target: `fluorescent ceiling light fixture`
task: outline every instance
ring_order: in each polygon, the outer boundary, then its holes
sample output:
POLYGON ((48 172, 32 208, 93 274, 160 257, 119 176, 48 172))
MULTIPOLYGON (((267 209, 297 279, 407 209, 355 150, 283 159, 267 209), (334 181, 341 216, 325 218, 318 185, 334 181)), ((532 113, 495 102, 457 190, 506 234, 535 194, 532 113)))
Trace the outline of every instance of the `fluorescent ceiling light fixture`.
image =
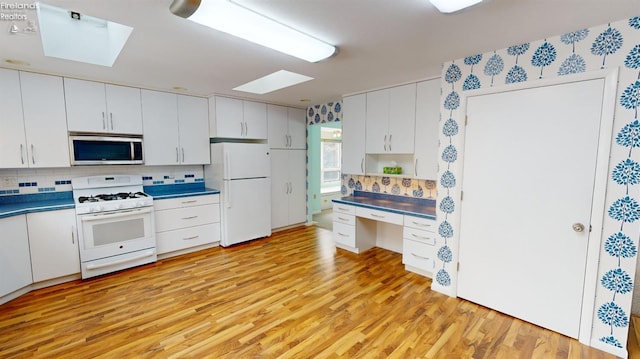
POLYGON ((278 71, 242 85, 235 88, 233 90, 258 94, 263 94, 291 86, 311 80, 315 79, 314 78, 284 70, 278 71))
POLYGON ((483 0, 429 0, 440 12, 445 13, 450 13, 458 11, 476 4, 481 2, 483 0))
POLYGON ((231 1, 215 0, 174 0, 169 9, 177 15, 206 26, 295 57, 311 62, 317 62, 333 55, 336 51, 336 47, 258 13, 231 1))
POLYGON ((45 56, 53 57, 111 67, 119 55, 134 28, 128 26, 70 11, 42 3, 37 3, 37 12, 43 49, 45 56))

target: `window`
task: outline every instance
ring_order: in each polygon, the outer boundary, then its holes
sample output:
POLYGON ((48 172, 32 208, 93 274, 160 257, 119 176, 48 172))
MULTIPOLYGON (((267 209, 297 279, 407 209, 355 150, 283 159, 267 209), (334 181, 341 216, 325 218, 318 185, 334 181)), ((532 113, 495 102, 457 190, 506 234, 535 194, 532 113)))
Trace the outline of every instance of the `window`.
POLYGON ((340 191, 341 169, 341 130, 332 128, 322 128, 321 147, 321 192, 324 193, 340 191))

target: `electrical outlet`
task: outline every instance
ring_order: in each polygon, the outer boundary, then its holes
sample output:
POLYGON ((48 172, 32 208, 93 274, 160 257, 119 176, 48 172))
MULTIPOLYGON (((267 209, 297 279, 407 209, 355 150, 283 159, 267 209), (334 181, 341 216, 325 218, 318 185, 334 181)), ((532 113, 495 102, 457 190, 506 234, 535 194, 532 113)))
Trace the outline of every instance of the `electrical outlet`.
POLYGON ((0 186, 3 188, 13 188, 17 187, 17 181, 15 177, 0 177, 0 186))

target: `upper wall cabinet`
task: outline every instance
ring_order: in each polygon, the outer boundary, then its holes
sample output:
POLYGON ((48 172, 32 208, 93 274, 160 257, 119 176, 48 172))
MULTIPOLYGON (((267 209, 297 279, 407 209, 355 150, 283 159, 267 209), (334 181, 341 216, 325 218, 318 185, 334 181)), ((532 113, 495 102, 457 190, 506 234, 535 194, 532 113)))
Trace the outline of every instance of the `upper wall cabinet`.
POLYGON ((370 154, 412 154, 414 150, 414 140, 416 97, 416 83, 366 93, 366 152, 370 154))
POLYGON ((440 114, 439 110, 440 88, 440 78, 417 83, 417 92, 415 138, 414 173, 415 178, 435 180, 437 175, 438 151, 438 126, 440 114))
POLYGON ((268 141, 270 148, 287 149, 306 149, 306 119, 304 110, 274 105, 267 105, 268 135, 268 141))
POLYGON ((365 138, 362 134, 365 132, 366 120, 367 101, 366 94, 361 94, 344 97, 343 102, 342 139, 342 173, 354 174, 365 175, 365 138))
POLYGON ((75 132, 109 133, 120 134, 134 134, 138 135, 143 133, 142 124, 141 89, 74 79, 66 78, 64 80, 68 130, 75 132))
POLYGON ((267 125, 267 106, 263 103, 215 96, 209 99, 210 115, 210 137, 244 139, 251 139, 262 140, 268 138, 267 125))
POLYGON ((207 99, 183 95, 146 90, 142 90, 142 101, 144 128, 144 137, 145 165, 171 165, 204 164, 210 163, 209 139, 207 135, 209 131, 208 126, 208 108, 207 99))
POLYGON ((22 72, 12 70, 0 69, 0 103, 4 115, 0 121, 0 168, 11 168, 70 167, 69 152, 64 103, 63 83, 61 77, 22 72))

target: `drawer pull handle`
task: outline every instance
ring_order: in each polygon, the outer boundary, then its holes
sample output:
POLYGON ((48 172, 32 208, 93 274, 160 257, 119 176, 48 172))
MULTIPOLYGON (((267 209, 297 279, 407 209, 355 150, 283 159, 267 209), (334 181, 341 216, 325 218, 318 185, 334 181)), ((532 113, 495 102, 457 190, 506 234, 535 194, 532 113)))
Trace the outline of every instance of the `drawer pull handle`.
POLYGON ((429 237, 416 235, 415 233, 410 234, 415 238, 424 240, 428 240, 430 239, 429 237))
POLYGON ((350 209, 342 207, 338 207, 338 209, 343 211, 347 211, 350 209))
POLYGON ((191 240, 199 238, 199 235, 197 235, 195 236, 183 238, 183 240, 191 240))
POLYGON ((380 215, 373 213, 371 213, 371 216, 377 218, 385 218, 385 216, 384 215, 380 215))
POLYGON ((427 224, 421 223, 414 221, 412 221, 412 223, 418 226, 427 227, 431 227, 431 224, 427 224))
POLYGON ((196 200, 190 200, 186 201, 182 201, 181 203, 184 204, 188 204, 195 203, 198 201, 196 200))
POLYGON ((197 214, 196 216, 184 217, 181 219, 186 220, 198 218, 197 214))
POLYGON ((350 237, 348 234, 344 234, 340 232, 338 232, 338 235, 345 237, 350 237))
POLYGON ((431 258, 426 257, 418 255, 412 252, 411 255, 417 258, 426 260, 430 260, 431 258))
POLYGON ((349 219, 348 218, 338 217, 339 220, 345 221, 349 221, 349 219))

